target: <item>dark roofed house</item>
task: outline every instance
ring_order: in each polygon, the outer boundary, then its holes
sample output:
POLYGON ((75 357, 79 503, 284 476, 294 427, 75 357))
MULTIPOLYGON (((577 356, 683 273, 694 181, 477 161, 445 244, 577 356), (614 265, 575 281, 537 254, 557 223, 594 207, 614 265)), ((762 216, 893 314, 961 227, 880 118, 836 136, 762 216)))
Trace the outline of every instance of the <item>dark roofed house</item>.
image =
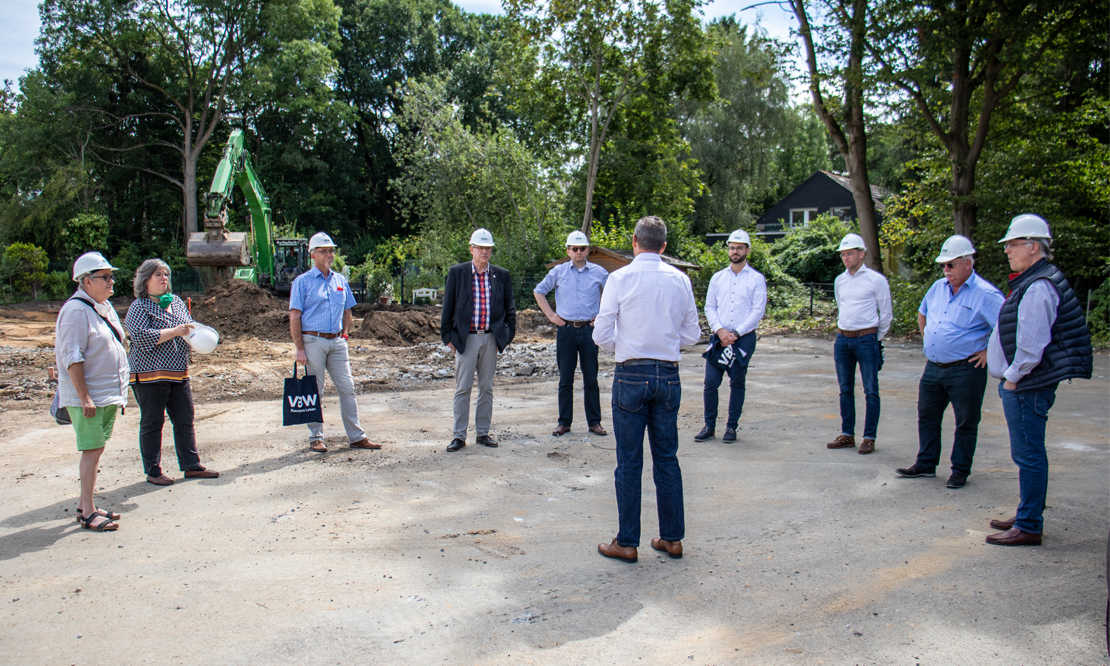
MULTIPOLYGON (((858 215, 853 197, 851 184, 847 176, 827 171, 818 171, 764 213, 756 222, 756 234, 770 243, 782 237, 792 228, 805 226, 818 215, 826 212, 845 220, 857 219, 858 215)), ((882 201, 887 193, 872 184, 871 189, 879 224, 885 207, 882 201)))
MULTIPOLYGON (((630 264, 633 259, 633 250, 617 250, 591 245, 589 249, 588 261, 600 266, 610 273, 630 264)), ((663 254, 662 260, 687 274, 691 271, 701 270, 702 266, 663 254)), ((559 259, 545 264, 548 269, 570 260, 566 255, 559 259)))

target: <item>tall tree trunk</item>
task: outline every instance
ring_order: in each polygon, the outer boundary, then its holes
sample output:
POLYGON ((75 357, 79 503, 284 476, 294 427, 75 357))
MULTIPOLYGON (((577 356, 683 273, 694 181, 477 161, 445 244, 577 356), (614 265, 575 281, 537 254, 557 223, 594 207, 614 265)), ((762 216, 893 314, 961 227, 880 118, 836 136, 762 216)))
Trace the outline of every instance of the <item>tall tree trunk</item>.
POLYGON ((191 153, 187 153, 184 163, 184 179, 183 186, 184 208, 184 222, 185 239, 186 246, 191 233, 198 231, 198 209, 196 168, 197 164, 197 157, 191 153))
POLYGON ((977 215, 977 204, 973 198, 975 183, 976 164, 963 163, 957 158, 952 158, 953 186, 952 190, 953 200, 955 233, 966 237, 970 239, 975 228, 977 215))

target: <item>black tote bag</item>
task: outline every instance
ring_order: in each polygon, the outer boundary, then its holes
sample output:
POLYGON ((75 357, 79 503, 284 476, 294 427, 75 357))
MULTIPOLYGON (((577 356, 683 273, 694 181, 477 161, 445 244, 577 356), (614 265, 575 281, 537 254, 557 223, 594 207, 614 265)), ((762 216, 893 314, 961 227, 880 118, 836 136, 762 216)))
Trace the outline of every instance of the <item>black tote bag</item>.
POLYGON ((295 360, 293 377, 285 379, 283 406, 283 425, 288 426, 323 422, 322 410, 316 377, 312 375, 307 375, 297 378, 297 364, 295 360))

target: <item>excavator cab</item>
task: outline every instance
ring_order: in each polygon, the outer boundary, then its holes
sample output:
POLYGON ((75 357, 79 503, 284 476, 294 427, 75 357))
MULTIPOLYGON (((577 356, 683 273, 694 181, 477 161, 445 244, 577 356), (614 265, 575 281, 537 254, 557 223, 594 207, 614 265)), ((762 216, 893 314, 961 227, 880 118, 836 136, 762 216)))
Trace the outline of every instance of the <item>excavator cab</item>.
POLYGON ((311 263, 309 256, 307 239, 297 238, 295 239, 275 239, 275 271, 273 289, 276 294, 284 296, 290 293, 292 282, 296 277, 309 270, 311 263))

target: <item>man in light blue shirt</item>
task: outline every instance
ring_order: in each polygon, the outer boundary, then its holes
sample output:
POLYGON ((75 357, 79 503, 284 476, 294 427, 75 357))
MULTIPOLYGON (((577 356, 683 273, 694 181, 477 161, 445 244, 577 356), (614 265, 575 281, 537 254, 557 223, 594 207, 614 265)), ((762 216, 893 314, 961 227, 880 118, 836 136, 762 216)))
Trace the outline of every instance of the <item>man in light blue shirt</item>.
POLYGON ((573 385, 575 372, 580 359, 583 377, 585 409, 589 431, 599 435, 608 435, 601 423, 600 393, 597 380, 598 368, 598 348, 593 339, 594 321, 600 307, 601 294, 608 277, 608 271, 588 261, 589 241, 583 232, 575 231, 568 235, 566 247, 569 260, 552 268, 544 279, 534 290, 534 296, 539 307, 557 328, 557 359, 560 375, 558 395, 559 413, 558 424, 552 435, 561 436, 570 430, 573 417, 573 385), (555 290, 556 310, 552 311, 546 295, 555 290))
MULTIPOLYGON (((290 296, 290 331, 296 350, 296 361, 305 364, 307 374, 315 375, 321 399, 324 391, 324 371, 329 373, 340 397, 340 406, 344 426, 351 448, 380 449, 381 445, 370 442, 360 424, 349 358, 347 340, 353 318, 352 311, 355 301, 345 276, 331 270, 336 246, 328 235, 322 232, 314 235, 309 241, 309 251, 315 267, 293 280, 290 296)), ((312 451, 326 452, 322 423, 309 423, 309 444, 312 451)))
POLYGON ((927 363, 919 385, 918 415, 919 451, 915 463, 909 468, 900 468, 895 471, 905 478, 933 477, 940 460, 942 419, 947 406, 952 405, 956 426, 951 457, 952 473, 947 483, 948 488, 963 488, 970 472, 977 441, 977 431, 987 379, 987 343, 996 324, 1004 298, 999 290, 974 272, 974 247, 968 238, 956 234, 945 242, 935 262, 942 264, 945 277, 934 283, 920 305, 918 317, 927 363))

